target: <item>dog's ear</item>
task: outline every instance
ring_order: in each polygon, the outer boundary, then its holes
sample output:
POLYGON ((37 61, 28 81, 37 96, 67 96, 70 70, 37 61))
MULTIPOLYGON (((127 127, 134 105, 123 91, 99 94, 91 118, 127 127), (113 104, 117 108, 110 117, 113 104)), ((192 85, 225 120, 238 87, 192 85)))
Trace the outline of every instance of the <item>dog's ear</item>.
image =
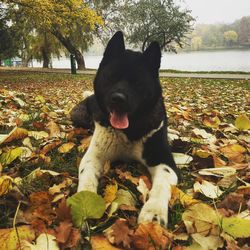
POLYGON ((104 53, 103 60, 106 62, 110 60, 108 59, 115 58, 121 56, 124 52, 125 51, 125 47, 123 33, 120 31, 119 31, 115 33, 108 43, 104 53))
POLYGON ((158 76, 159 67, 160 69, 161 59, 161 51, 160 46, 158 42, 152 42, 146 50, 144 51, 143 56, 144 57, 147 64, 151 70, 153 74, 157 74, 158 76))

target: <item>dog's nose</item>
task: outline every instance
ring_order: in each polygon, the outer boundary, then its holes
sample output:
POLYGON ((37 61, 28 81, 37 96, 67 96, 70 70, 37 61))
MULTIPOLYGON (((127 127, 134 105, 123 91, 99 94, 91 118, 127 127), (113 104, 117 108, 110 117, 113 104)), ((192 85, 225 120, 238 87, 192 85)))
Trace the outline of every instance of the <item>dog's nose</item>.
POLYGON ((127 98, 125 94, 116 92, 117 93, 113 93, 111 96, 111 99, 112 103, 116 104, 121 103, 125 103, 127 100, 127 98))

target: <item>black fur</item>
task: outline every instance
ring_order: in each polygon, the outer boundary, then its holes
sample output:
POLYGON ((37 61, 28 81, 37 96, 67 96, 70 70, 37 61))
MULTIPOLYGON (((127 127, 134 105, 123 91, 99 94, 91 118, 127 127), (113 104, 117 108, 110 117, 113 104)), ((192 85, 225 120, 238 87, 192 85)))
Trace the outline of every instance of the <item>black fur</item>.
POLYGON ((159 44, 157 42, 153 42, 144 53, 125 50, 123 36, 121 32, 117 32, 109 42, 105 51, 94 81, 94 93, 96 94, 89 97, 74 108, 71 115, 73 122, 76 126, 81 126, 86 128, 90 128, 92 119, 97 122, 106 127, 111 126, 109 119, 111 110, 114 110, 119 113, 127 113, 129 120, 129 127, 122 130, 131 141, 138 140, 158 128, 163 121, 164 126, 145 142, 143 152, 143 157, 148 165, 155 166, 161 163, 167 164, 177 172, 177 169, 172 156, 167 139, 167 120, 158 73, 160 67, 161 55, 159 44))

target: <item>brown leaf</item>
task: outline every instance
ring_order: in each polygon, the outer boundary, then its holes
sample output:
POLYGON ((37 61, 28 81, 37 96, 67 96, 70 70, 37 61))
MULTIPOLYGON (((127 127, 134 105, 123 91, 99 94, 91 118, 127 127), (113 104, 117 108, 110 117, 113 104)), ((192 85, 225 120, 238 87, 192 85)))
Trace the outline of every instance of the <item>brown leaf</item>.
POLYGON ((60 128, 54 121, 50 121, 47 125, 47 127, 50 133, 49 134, 50 138, 56 137, 56 138, 61 136, 60 128))
POLYGON ((58 243, 62 243, 63 244, 67 242, 71 233, 73 226, 73 224, 71 222, 67 221, 61 221, 59 225, 55 230, 57 234, 56 235, 56 239, 58 243))
POLYGON ((102 235, 95 235, 91 237, 91 242, 92 250, 121 250, 123 249, 112 246, 108 240, 102 235))
POLYGON ((148 249, 148 250, 161 249, 167 249, 168 246, 170 246, 172 238, 172 234, 158 224, 152 223, 153 222, 145 224, 140 224, 135 233, 133 236, 133 244, 135 248, 139 250, 143 250, 148 249))
POLYGON ((64 199, 66 198, 62 199, 58 206, 59 207, 55 209, 56 214, 59 221, 67 221, 65 220, 71 221, 71 218, 70 207, 68 207, 66 203, 66 199, 64 199))
POLYGON ((4 141, 4 143, 8 143, 13 141, 15 140, 22 139, 28 136, 28 131, 25 129, 16 127, 16 128, 13 129, 8 136, 4 141))
POLYGON ((124 172, 119 169, 116 169, 116 173, 118 174, 120 179, 123 180, 128 180, 134 184, 137 185, 139 184, 139 178, 137 177, 133 177, 131 173, 132 172, 126 171, 124 172))
POLYGON ((123 219, 117 219, 115 223, 109 228, 105 231, 105 233, 111 243, 117 245, 121 245, 126 248, 130 248, 131 241, 132 241, 131 237, 133 234, 133 230, 129 229, 128 223, 127 220, 123 219))
POLYGON ((237 163, 241 163, 243 160, 244 162, 245 156, 242 154, 246 152, 246 149, 240 145, 238 144, 229 144, 231 145, 224 146, 220 148, 220 150, 229 160, 237 163))
POLYGON ((218 204, 218 208, 222 208, 229 209, 237 213, 246 209, 247 208, 247 204, 246 200, 243 195, 244 194, 231 193, 225 197, 223 201, 218 204))
POLYGON ((203 124, 208 127, 211 128, 217 129, 221 122, 219 118, 217 116, 213 117, 208 116, 203 119, 203 124))
POLYGON ((62 143, 61 142, 60 140, 55 140, 57 141, 54 141, 45 145, 40 151, 40 153, 44 154, 44 155, 46 154, 55 148, 62 143))

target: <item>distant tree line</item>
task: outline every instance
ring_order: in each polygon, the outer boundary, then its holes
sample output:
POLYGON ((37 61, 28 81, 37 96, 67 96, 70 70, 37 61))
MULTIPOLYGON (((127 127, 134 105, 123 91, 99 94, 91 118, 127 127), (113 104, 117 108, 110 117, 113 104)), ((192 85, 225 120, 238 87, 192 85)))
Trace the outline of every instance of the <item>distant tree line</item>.
POLYGON ((200 24, 196 26, 189 39, 186 40, 188 45, 184 47, 186 48, 196 50, 206 49, 221 48, 244 47, 250 48, 250 16, 246 16, 236 21, 231 24, 200 24))
POLYGON ((21 58, 23 66, 27 66, 32 59, 36 59, 43 62, 43 67, 50 67, 53 57, 59 57, 65 55, 73 54, 77 62, 78 69, 85 69, 85 63, 83 54, 93 43, 94 39, 99 38, 105 43, 116 30, 123 30, 128 41, 134 46, 141 47, 143 51, 151 41, 157 40, 163 50, 175 50, 176 45, 182 47, 186 35, 191 30, 194 19, 190 14, 189 10, 183 9, 173 0, 66 0, 62 1, 46 0, 0 0, 0 66, 2 60, 9 58, 17 57, 21 58))

